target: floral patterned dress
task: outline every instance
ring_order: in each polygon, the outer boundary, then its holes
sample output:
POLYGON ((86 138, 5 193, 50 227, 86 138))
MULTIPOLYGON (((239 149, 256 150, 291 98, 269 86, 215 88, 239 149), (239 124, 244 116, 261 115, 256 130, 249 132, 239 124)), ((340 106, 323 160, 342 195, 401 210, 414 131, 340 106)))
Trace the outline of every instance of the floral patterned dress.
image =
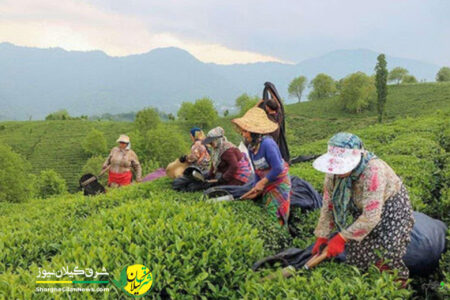
POLYGON ((209 168, 211 159, 209 154, 205 146, 203 145, 201 140, 196 140, 193 144, 191 148, 191 152, 187 157, 187 161, 192 164, 193 164, 199 168, 203 171, 207 171, 209 168))
MULTIPOLYGON (((390 167, 380 159, 376 158, 369 161, 368 165, 357 181, 353 183, 352 204, 350 210, 355 222, 340 233, 348 240, 346 247, 346 262, 365 270, 372 264, 385 263, 391 269, 398 269, 400 278, 408 278, 409 272, 402 259, 406 252, 406 248, 410 240, 410 233, 413 227, 414 221, 412 214, 412 210, 408 194, 400 179, 390 167)), ((334 207, 330 198, 334 189, 334 175, 327 174, 325 178, 323 204, 318 224, 315 231, 316 237, 328 237, 335 228, 332 212, 334 207)))

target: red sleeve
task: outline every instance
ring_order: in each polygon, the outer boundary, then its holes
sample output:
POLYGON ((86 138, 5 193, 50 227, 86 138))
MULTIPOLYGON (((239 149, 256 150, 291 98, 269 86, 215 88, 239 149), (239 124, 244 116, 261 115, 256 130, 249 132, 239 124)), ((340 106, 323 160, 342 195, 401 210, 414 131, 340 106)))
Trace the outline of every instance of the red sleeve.
POLYGON ((226 163, 227 167, 225 171, 222 175, 222 179, 227 182, 228 182, 234 179, 234 175, 237 173, 239 166, 239 154, 241 152, 236 148, 230 148, 222 154, 221 159, 222 161, 226 163), (235 153, 237 152, 235 151, 239 151, 239 153, 235 153))

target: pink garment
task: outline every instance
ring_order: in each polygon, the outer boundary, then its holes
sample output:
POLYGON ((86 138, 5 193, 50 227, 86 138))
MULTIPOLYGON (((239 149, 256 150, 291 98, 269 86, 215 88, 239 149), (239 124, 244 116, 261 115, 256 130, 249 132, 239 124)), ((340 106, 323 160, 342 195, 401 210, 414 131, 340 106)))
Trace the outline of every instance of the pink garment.
POLYGON ((144 182, 156 180, 157 179, 166 176, 166 173, 164 168, 159 168, 151 173, 147 174, 142 181, 144 182))

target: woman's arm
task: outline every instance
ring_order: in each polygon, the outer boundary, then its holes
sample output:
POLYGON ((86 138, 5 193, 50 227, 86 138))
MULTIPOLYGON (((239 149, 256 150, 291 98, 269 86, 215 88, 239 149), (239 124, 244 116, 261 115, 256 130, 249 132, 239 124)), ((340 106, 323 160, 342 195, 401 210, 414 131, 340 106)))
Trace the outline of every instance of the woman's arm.
POLYGON ((327 238, 335 226, 333 219, 332 213, 333 205, 331 199, 333 192, 334 188, 334 184, 333 175, 326 175, 324 180, 323 197, 323 201, 321 210, 319 220, 314 232, 315 236, 319 238, 327 238))
POLYGON ((131 164, 132 166, 135 171, 136 177, 136 181, 139 182, 141 181, 142 177, 142 169, 139 161, 137 156, 133 151, 132 156, 131 164))
POLYGON ((274 140, 270 138, 265 138, 262 143, 260 151, 264 151, 264 156, 271 169, 266 176, 268 182, 272 182, 276 180, 279 175, 283 172, 284 166, 280 151, 278 147, 274 140))
POLYGON ((355 202, 360 202, 363 209, 362 213, 355 221, 355 222, 346 229, 341 232, 344 238, 359 241, 363 240, 373 229, 380 221, 384 202, 384 194, 387 182, 382 166, 375 164, 371 165, 369 162, 368 168, 364 173, 362 199, 355 199, 355 202))

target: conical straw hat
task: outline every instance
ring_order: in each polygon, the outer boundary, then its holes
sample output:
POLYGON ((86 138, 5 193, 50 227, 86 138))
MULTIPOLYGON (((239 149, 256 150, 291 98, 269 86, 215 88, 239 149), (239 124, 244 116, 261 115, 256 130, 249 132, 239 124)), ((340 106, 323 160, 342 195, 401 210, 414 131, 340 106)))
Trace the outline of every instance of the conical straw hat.
POLYGON ((258 107, 253 107, 246 112, 243 117, 233 119, 232 122, 242 129, 254 133, 262 134, 266 134, 274 132, 278 128, 278 124, 270 120, 267 116, 266 112, 262 109, 258 107))

